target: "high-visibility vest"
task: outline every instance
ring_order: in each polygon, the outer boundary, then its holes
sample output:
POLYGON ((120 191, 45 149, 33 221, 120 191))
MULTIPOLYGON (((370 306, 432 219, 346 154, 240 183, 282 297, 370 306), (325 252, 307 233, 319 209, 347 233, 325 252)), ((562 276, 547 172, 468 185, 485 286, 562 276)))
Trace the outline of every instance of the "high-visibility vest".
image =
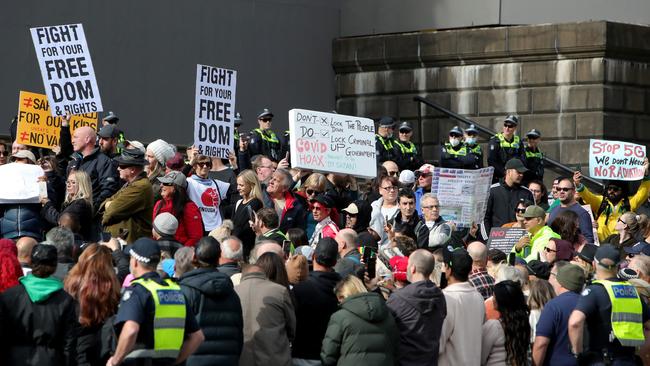
POLYGON ((481 155, 482 153, 481 145, 477 144, 474 146, 473 147, 466 144, 466 145, 469 149, 470 152, 477 155, 481 155))
POLYGON ((528 149, 525 149, 525 156, 527 159, 531 158, 535 158, 542 159, 543 157, 543 153, 540 151, 534 152, 528 149))
POLYGON ((616 282, 604 280, 597 280, 592 282, 601 284, 606 290, 611 302, 611 316, 612 332, 622 345, 632 347, 641 346, 645 341, 643 329, 642 310, 642 302, 634 286, 626 281, 620 282, 616 282))
POLYGON ((392 142, 390 138, 385 138, 380 135, 376 134, 376 136, 379 141, 386 151, 390 151, 393 147, 392 142))
POLYGON ((512 142, 508 142, 505 138, 502 133, 499 133, 495 135, 498 139, 500 143, 500 147, 503 148, 507 148, 518 149, 520 144, 520 140, 519 136, 515 135, 512 142))
POLYGON ((126 358, 177 358, 183 344, 186 314, 186 306, 184 297, 179 286, 169 279, 165 280, 167 286, 162 285, 153 280, 139 278, 133 282, 141 285, 151 293, 155 305, 154 324, 153 328, 154 336, 154 349, 137 349, 128 354, 126 358))
POLYGON ((416 146, 410 141, 403 142, 396 140, 395 142, 398 147, 399 147, 402 154, 415 154, 416 152, 416 146))
POLYGON ((451 155, 458 156, 466 156, 467 154, 467 149, 466 145, 462 145, 461 149, 457 150, 455 150, 451 144, 452 143, 445 143, 445 148, 447 153, 451 155))
POLYGON ((278 144, 279 142, 276 135, 275 134, 272 130, 265 130, 269 132, 268 136, 266 132, 261 130, 260 128, 257 128, 253 130, 258 133, 263 140, 273 144, 278 144))

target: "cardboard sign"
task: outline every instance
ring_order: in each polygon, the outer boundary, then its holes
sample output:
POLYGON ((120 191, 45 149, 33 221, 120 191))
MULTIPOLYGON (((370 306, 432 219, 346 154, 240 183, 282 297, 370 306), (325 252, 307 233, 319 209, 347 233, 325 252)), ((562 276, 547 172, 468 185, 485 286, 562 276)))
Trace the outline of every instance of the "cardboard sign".
POLYGON ((487 202, 494 170, 493 166, 477 170, 469 170, 446 168, 435 168, 432 180, 432 188, 431 192, 438 198, 441 208, 441 215, 445 220, 452 221, 460 228, 470 228, 472 223, 482 223, 485 215, 487 202))
POLYGON ((39 64, 46 93, 52 106, 52 116, 61 116, 69 112, 74 115, 96 112, 101 112, 103 109, 93 67, 82 24, 72 24, 30 28, 32 38, 39 64))
MULTIPOLYGON (((24 91, 20 91, 19 98, 17 131, 16 140, 21 144, 46 148, 52 148, 59 145, 60 129, 62 117, 53 117, 50 112, 49 105, 46 95, 24 91)), ((73 133, 75 129, 84 126, 89 126, 96 130, 98 123, 98 113, 89 113, 81 115, 73 115, 70 119, 70 132, 73 133)))
POLYGON ((0 184, 0 203, 38 203, 41 189, 38 178, 45 174, 41 167, 37 165, 16 163, 10 163, 0 166, 0 177, 2 177, 3 184, 0 184))
POLYGON ((308 169, 316 171, 351 175, 359 177, 374 178, 377 174, 377 168, 375 144, 375 129, 373 120, 365 118, 300 109, 291 109, 289 113, 290 143, 291 162, 293 167, 308 169))
POLYGON ((194 146, 199 149, 199 154, 214 157, 227 158, 233 146, 234 134, 235 103, 237 71, 197 64, 195 104, 194 146))
POLYGON ((644 175, 643 161, 646 156, 646 146, 626 142, 590 139, 589 159, 590 177, 598 179, 633 181, 642 179, 644 175))
POLYGON ((593 229, 591 230, 593 231, 594 243, 592 244, 599 245, 600 245, 597 230, 596 222, 590 205, 583 205, 580 207, 582 207, 589 213, 593 229))
POLYGON ((510 253, 515 244, 522 238, 520 237, 527 235, 528 232, 524 229, 520 228, 503 228, 499 227, 497 228, 492 228, 490 232, 489 237, 487 244, 488 249, 498 249, 506 253, 510 253))

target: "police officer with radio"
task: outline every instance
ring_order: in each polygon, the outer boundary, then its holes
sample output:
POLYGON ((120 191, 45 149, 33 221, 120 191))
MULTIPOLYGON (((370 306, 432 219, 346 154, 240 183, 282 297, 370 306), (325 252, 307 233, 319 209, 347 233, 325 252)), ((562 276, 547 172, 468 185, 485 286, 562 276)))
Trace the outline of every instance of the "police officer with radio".
POLYGON ((608 243, 598 248, 594 257, 594 268, 596 268, 596 279, 584 291, 569 319, 568 330, 572 351, 576 357, 578 365, 635 365, 635 349, 644 343, 644 327, 650 327, 650 310, 640 298, 634 286, 625 280, 617 278, 618 266, 621 260, 619 250, 608 243), (588 329, 589 338, 587 344, 583 344, 583 338, 585 323, 588 329))
POLYGON ((418 169, 424 162, 415 145, 411 140, 413 133, 413 129, 409 122, 403 121, 399 126, 398 130, 399 134, 398 139, 394 140, 395 157, 396 155, 395 161, 398 166, 400 171, 406 169, 414 171, 418 169))
POLYGON ((440 162, 440 166, 444 168, 469 169, 479 169, 478 159, 468 148, 463 141, 463 131, 458 126, 454 126, 449 132, 449 140, 442 147, 440 162))
POLYGON ((395 140, 393 136, 393 131, 395 123, 394 119, 391 117, 385 116, 380 118, 378 125, 376 137, 376 151, 377 163, 380 164, 388 160, 395 161, 395 140))
POLYGON ((135 278, 123 294, 115 320, 115 327, 118 340, 114 355, 108 361, 106 366, 119 365, 169 365, 181 363, 198 348, 204 340, 204 336, 178 285, 169 279, 163 280, 156 271, 160 256, 160 248, 157 242, 149 238, 137 239, 129 250, 130 258, 130 269, 135 278))
POLYGON ((524 176, 523 184, 527 185, 527 183, 533 180, 538 180, 543 181, 544 171, 544 156, 542 152, 539 148, 539 144, 541 140, 541 134, 537 129, 532 129, 526 134, 527 142, 524 151, 525 161, 525 165, 529 170, 524 176))
POLYGON ((257 155, 265 155, 273 161, 278 162, 284 157, 282 154, 282 147, 280 141, 275 133, 271 130, 272 120, 274 116, 269 109, 263 109, 259 114, 257 118, 259 127, 251 131, 251 136, 248 150, 251 158, 257 155))
POLYGON ((505 176, 505 166, 506 162, 513 158, 520 159, 523 163, 524 159, 524 148, 519 136, 515 135, 519 122, 518 116, 508 115, 504 122, 502 132, 495 135, 489 140, 488 165, 494 167, 493 183, 497 182, 505 176))
POLYGON ((483 153, 481 147, 478 143, 478 138, 479 132, 474 124, 470 124, 470 125, 465 131, 465 141, 464 141, 470 152, 476 156, 479 169, 483 167, 483 153))

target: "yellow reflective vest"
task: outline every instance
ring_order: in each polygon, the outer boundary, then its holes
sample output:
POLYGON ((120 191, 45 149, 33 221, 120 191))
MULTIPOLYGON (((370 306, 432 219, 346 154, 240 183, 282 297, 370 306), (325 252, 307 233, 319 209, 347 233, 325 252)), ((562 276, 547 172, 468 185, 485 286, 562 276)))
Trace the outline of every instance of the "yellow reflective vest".
POLYGON ((615 336, 623 346, 634 347, 641 346, 645 341, 643 329, 642 310, 642 302, 634 286, 626 281, 618 282, 603 280, 597 280, 592 282, 601 284, 606 290, 611 302, 611 319, 612 331, 615 336))

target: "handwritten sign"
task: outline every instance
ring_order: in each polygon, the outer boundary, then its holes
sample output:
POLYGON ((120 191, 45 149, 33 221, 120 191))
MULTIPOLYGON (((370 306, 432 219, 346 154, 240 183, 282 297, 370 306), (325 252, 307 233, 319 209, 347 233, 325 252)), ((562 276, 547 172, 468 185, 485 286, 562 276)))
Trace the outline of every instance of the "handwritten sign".
POLYGON ((527 230, 520 228, 503 228, 499 227, 497 228, 492 228, 490 232, 488 241, 486 246, 490 249, 497 249, 502 251, 506 254, 510 252, 516 243, 520 240, 522 236, 527 235, 527 230))
POLYGON ((72 24, 68 25, 61 25, 30 28, 32 38, 39 64, 48 100, 52 103, 52 116, 61 116, 69 112, 73 114, 81 114, 95 112, 101 112, 103 109, 91 58, 82 24, 72 24))
MULTIPOLYGON (((49 104, 46 95, 24 91, 20 91, 19 98, 18 114, 17 135, 16 140, 21 144, 46 148, 51 148, 59 145, 59 141, 61 121, 62 117, 55 117, 51 115, 49 104)), ((70 119, 70 129, 71 135, 78 127, 89 126, 96 130, 98 122, 98 113, 88 113, 81 115, 73 115, 70 119)))
POLYGON ((444 212, 440 211, 445 219, 455 222, 458 227, 463 228, 471 227, 471 223, 481 223, 484 219, 488 197, 494 170, 493 166, 477 170, 469 170, 446 168, 435 168, 432 180, 432 193, 437 196, 441 206, 445 208, 444 212))
POLYGON ((232 149, 234 137, 234 119, 237 71, 198 64, 197 67, 196 82, 195 107, 194 144, 201 154, 213 157, 227 158, 232 149))
POLYGON ((646 146, 626 142, 590 139, 589 159, 590 177, 598 179, 633 181, 643 179, 644 173, 643 163, 646 155, 646 146))
POLYGON ((374 123, 371 119, 338 114, 298 109, 291 109, 289 113, 289 118, 291 157, 292 166, 317 171, 345 174, 361 177, 372 178, 377 176, 375 142, 375 130, 374 123))
POLYGON ((38 203, 41 190, 38 178, 44 175, 42 168, 37 165, 14 163, 0 165, 0 175, 4 183, 0 185, 0 203, 38 203))

